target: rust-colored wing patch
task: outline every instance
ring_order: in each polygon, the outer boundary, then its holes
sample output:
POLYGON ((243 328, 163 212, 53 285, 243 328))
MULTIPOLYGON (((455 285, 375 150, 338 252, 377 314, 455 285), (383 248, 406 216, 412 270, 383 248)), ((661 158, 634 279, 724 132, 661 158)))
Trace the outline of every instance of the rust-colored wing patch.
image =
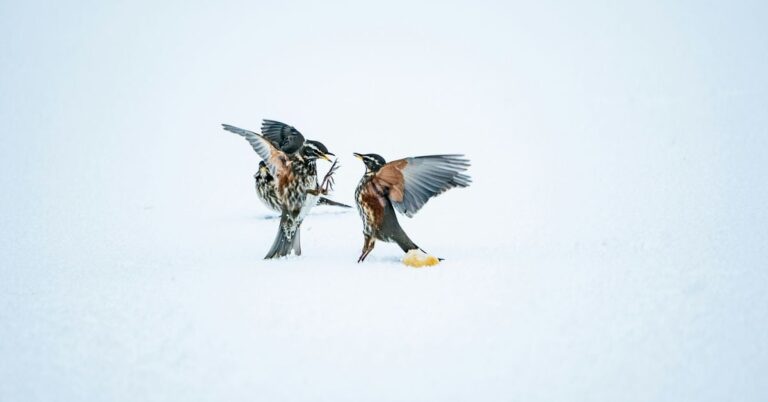
POLYGON ((405 189, 405 184, 402 170, 407 166, 408 162, 404 159, 400 159, 388 163, 381 167, 374 177, 372 181, 376 187, 380 194, 387 196, 394 202, 400 202, 403 200, 405 189))
POLYGON ((266 138, 260 134, 244 129, 226 124, 222 124, 224 129, 244 137, 251 145, 254 150, 268 165, 273 175, 279 175, 289 170, 290 166, 290 162, 286 154, 277 148, 266 138))
POLYGON ((286 175, 290 173, 290 161, 285 153, 273 147, 270 150, 270 154, 269 159, 267 162, 275 176, 280 177, 286 175))
POLYGON ((389 187, 389 198, 392 202, 395 209, 409 217, 413 216, 429 199, 453 187, 467 187, 471 181, 470 177, 463 173, 470 165, 469 161, 461 155, 429 155, 427 156, 411 157, 391 162, 383 166, 377 175, 380 185, 389 187))

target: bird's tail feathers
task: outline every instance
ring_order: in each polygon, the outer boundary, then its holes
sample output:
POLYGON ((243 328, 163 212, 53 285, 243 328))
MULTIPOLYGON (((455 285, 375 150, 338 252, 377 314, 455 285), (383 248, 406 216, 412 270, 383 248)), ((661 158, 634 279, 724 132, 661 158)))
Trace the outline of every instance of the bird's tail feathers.
POLYGON ((405 233, 402 229, 399 234, 393 237, 393 239, 403 251, 407 253, 408 251, 416 249, 423 251, 420 247, 415 244, 405 233))
POLYGON ((276 236, 270 249, 264 259, 270 259, 284 257, 289 255, 292 253, 296 255, 301 255, 300 236, 300 225, 296 224, 293 219, 289 218, 285 213, 281 215, 280 223, 276 236))
MULTIPOLYGON (((411 250, 419 250, 425 254, 429 255, 429 253, 425 250, 413 243, 407 235, 403 231, 401 236, 398 236, 394 238, 395 241, 402 250, 407 253, 411 250)), ((441 257, 436 257, 439 261, 443 261, 445 259, 441 257)))

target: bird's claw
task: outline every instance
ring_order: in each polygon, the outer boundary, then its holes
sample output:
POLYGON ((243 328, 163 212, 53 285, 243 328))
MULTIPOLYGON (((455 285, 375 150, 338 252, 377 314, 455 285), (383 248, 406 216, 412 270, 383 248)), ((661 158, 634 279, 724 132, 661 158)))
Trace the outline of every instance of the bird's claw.
POLYGON ((332 191, 335 183, 333 175, 339 167, 337 158, 335 159, 331 166, 329 170, 325 175, 321 183, 317 187, 314 191, 307 191, 311 193, 309 194, 317 195, 321 194, 326 195, 331 191, 332 191))

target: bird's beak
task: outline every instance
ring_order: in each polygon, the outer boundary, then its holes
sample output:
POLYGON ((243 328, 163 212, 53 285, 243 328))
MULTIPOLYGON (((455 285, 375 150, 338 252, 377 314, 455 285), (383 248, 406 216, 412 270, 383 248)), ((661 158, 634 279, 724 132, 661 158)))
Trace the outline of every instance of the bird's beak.
POLYGON ((325 160, 330 162, 332 161, 329 157, 328 155, 336 156, 334 154, 330 153, 325 153, 321 155, 321 158, 325 160))
POLYGON ((353 153, 353 155, 357 158, 361 160, 363 160, 363 158, 362 154, 357 153, 353 153))

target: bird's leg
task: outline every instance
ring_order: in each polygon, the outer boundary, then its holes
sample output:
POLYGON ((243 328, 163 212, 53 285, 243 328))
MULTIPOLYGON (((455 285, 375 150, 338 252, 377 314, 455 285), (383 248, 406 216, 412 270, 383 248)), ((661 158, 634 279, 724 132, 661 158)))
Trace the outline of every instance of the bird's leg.
POLYGON ((359 258, 357 262, 359 263, 363 261, 372 250, 374 247, 375 242, 375 238, 374 237, 369 235, 365 235, 364 245, 361 256, 359 258))
POLYGON ((334 182, 333 174, 337 171, 340 166, 335 159, 329 170, 325 175, 323 179, 319 185, 314 189, 306 192, 313 195, 326 195, 333 190, 334 182))
POLYGON ((331 166, 329 170, 324 177, 323 182, 323 186, 325 193, 332 191, 335 183, 333 176, 340 167, 336 158, 331 166))

